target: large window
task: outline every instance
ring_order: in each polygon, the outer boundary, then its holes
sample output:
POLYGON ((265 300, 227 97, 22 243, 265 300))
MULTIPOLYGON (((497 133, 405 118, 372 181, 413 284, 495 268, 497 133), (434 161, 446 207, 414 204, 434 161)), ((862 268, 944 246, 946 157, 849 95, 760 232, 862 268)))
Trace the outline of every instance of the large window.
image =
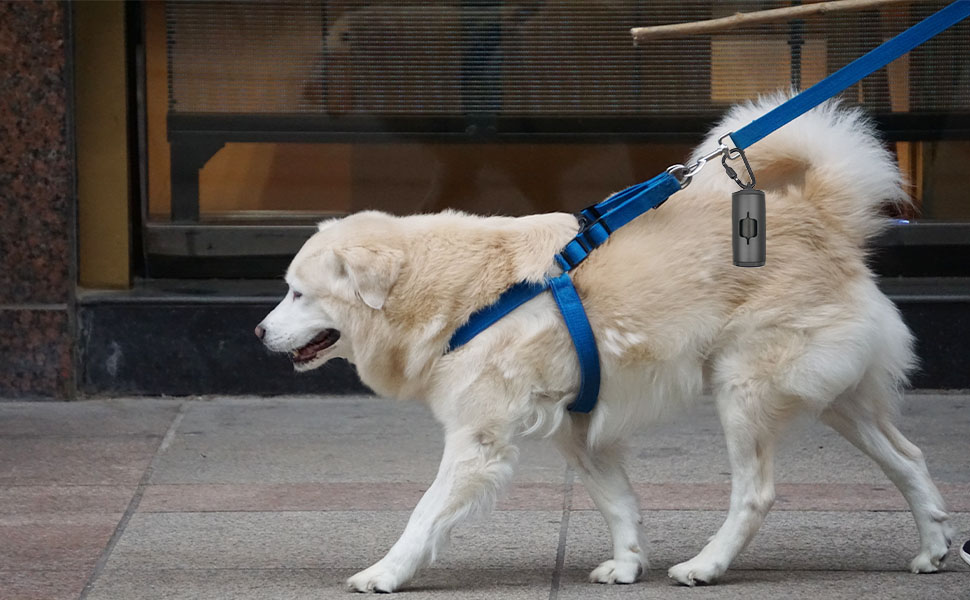
MULTIPOLYGON (((415 3, 320 0, 299 2, 153 2, 144 4, 148 183, 143 219, 149 275, 277 275, 279 258, 293 252, 319 217, 374 207, 403 214, 452 207, 483 213, 519 214, 580 208, 683 159, 712 121, 731 103, 781 88, 808 86, 946 3, 922 2, 749 27, 716 34, 632 45, 630 26, 695 20, 791 4, 765 1, 598 2, 469 0, 415 3)), ((970 202, 963 183, 970 150, 970 24, 964 22, 847 91, 843 99, 870 109, 910 178, 921 221, 970 222, 970 202)))

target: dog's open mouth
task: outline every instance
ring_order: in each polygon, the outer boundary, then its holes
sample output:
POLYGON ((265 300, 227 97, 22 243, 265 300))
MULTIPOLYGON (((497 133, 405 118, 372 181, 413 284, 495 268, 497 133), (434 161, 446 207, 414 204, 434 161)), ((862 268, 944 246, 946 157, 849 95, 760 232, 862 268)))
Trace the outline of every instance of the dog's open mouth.
POLYGON ((291 352, 291 359, 296 364, 300 364, 307 363, 313 360, 323 351, 330 347, 338 341, 340 337, 340 332, 334 329, 326 329, 318 334, 307 344, 291 352))

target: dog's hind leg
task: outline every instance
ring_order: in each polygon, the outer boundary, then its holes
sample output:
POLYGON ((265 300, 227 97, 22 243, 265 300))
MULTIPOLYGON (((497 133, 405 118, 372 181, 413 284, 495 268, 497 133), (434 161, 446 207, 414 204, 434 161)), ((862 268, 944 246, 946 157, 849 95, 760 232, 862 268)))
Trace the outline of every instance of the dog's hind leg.
POLYGON ((711 583, 726 571, 730 564, 756 534, 774 501, 773 460, 775 442, 779 433, 787 427, 798 407, 795 401, 782 399, 765 384, 749 382, 723 386, 715 395, 726 440, 732 475, 732 486, 729 510, 725 522, 698 555, 669 569, 668 575, 680 583, 690 586, 711 583))
POLYGON ((853 394, 841 397, 822 414, 821 419, 876 462, 905 497, 915 518, 920 538, 920 553, 910 562, 910 569, 915 573, 936 572, 943 566, 953 534, 941 495, 931 479, 920 449, 906 439, 890 421, 891 411, 883 403, 892 402, 888 395, 897 393, 889 389, 878 390, 869 380, 853 394))
POLYGON ((590 573, 589 580, 596 583, 633 583, 647 565, 646 548, 641 529, 642 520, 637 498, 633 491, 622 465, 622 449, 618 446, 601 449, 591 450, 586 446, 585 427, 577 427, 556 437, 557 445, 571 466, 579 475, 588 493, 606 520, 612 538, 613 558, 602 563, 590 573))
POLYGON ((348 579, 347 585, 350 590, 365 592, 393 592, 410 579, 422 568, 431 563, 446 544, 453 527, 471 515, 487 512, 493 505, 497 495, 511 477, 517 457, 517 448, 511 444, 511 428, 494 427, 478 429, 464 427, 447 433, 442 459, 436 479, 417 504, 403 533, 384 558, 348 579))

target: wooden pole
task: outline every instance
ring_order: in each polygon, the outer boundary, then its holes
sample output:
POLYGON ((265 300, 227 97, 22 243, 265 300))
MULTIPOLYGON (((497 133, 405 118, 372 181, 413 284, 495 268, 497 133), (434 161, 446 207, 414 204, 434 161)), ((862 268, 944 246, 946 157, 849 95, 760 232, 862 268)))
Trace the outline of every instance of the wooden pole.
POLYGON ((635 43, 651 40, 681 37, 735 28, 746 25, 757 23, 781 22, 810 15, 819 15, 839 11, 858 10, 877 6, 912 1, 910 0, 835 0, 747 13, 739 13, 726 17, 709 20, 665 25, 632 28, 631 33, 635 43))

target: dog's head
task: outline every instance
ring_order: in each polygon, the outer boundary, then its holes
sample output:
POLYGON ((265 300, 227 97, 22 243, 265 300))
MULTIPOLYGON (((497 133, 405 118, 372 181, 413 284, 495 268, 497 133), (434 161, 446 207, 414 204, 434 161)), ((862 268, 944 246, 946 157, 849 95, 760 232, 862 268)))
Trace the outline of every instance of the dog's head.
POLYGON ((285 278, 289 288, 287 294, 256 328, 256 334, 270 350, 289 354, 297 371, 313 370, 334 358, 345 358, 354 362, 354 333, 358 332, 363 324, 373 321, 383 309, 392 287, 398 278, 403 260, 403 252, 382 240, 379 229, 369 228, 365 238, 348 234, 361 228, 347 227, 340 221, 328 221, 321 224, 318 232, 308 240, 292 261, 285 278))

